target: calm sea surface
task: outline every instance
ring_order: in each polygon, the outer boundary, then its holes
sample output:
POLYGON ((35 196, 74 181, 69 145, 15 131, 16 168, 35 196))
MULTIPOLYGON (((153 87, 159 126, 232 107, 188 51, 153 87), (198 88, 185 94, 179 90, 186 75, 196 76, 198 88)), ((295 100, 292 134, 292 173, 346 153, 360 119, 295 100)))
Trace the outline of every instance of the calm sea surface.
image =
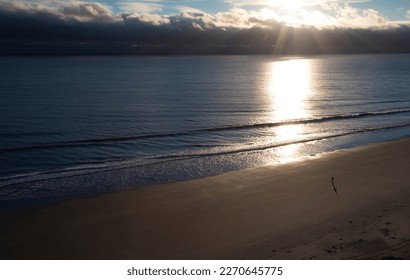
POLYGON ((145 185, 198 178, 249 167, 288 161, 329 151, 398 138, 410 134, 410 55, 337 55, 304 57, 242 56, 110 57, 0 57, 0 208, 14 207, 34 202, 45 202, 145 185))

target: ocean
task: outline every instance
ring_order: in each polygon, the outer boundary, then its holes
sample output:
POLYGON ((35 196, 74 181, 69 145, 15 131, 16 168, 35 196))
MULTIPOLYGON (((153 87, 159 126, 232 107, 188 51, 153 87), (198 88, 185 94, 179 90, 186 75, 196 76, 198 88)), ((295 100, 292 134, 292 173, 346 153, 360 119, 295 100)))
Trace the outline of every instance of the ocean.
POLYGON ((0 57, 0 209, 10 209, 35 204, 45 204, 67 199, 162 183, 181 181, 221 174, 225 172, 269 164, 278 164, 331 151, 377 142, 391 140, 410 135, 410 54, 331 55, 296 57, 256 56, 127 56, 65 57, 0 57))

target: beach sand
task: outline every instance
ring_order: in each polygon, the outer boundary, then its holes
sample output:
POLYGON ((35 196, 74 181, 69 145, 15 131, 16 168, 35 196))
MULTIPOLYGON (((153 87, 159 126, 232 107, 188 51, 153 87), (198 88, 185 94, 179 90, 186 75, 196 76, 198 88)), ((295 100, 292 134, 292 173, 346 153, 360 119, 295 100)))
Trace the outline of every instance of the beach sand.
POLYGON ((145 187, 139 189, 101 195, 97 197, 77 199, 38 209, 0 213, 0 256, 4 259, 410 259, 410 138, 389 142, 369 145, 352 149, 337 151, 284 164, 265 166, 232 172, 217 176, 185 182, 145 187), (333 176, 337 195, 331 181, 333 176))

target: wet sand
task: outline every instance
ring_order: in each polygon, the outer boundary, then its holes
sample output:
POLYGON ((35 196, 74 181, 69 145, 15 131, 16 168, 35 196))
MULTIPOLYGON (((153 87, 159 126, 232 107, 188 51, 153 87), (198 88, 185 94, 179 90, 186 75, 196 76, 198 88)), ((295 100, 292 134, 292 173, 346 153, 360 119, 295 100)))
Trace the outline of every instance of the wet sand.
POLYGON ((0 213, 0 257, 4 259, 410 259, 410 137, 395 141, 370 145, 348 150, 342 150, 280 165, 265 166, 232 172, 218 176, 185 182, 154 186, 68 201, 39 209, 0 213))

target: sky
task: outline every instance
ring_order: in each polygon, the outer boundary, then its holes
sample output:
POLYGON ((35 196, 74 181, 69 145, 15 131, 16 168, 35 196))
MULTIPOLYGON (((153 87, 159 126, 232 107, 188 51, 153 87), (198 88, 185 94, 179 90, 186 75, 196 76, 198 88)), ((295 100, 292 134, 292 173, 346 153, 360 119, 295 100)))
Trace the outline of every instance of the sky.
POLYGON ((0 54, 86 54, 128 54, 239 53, 301 53, 410 52, 410 1, 398 0, 237 0, 147 0, 143 1, 119 0, 84 1, 80 0, 19 0, 15 1, 0 0, 0 54))
POLYGON ((308 12, 318 12, 331 16, 337 16, 337 10, 327 11, 322 7, 328 5, 337 5, 341 8, 348 6, 354 9, 358 9, 359 13, 368 10, 372 10, 376 11, 388 21, 405 21, 410 20, 410 1, 402 0, 326 0, 241 0, 237 1, 233 0, 176 0, 172 1, 166 0, 135 1, 125 0, 106 0, 98 2, 109 7, 114 13, 148 13, 168 15, 188 11, 198 11, 212 14, 227 11, 233 8, 240 8, 251 11, 271 10, 273 14, 284 17, 294 18, 303 17, 302 14, 308 12))

